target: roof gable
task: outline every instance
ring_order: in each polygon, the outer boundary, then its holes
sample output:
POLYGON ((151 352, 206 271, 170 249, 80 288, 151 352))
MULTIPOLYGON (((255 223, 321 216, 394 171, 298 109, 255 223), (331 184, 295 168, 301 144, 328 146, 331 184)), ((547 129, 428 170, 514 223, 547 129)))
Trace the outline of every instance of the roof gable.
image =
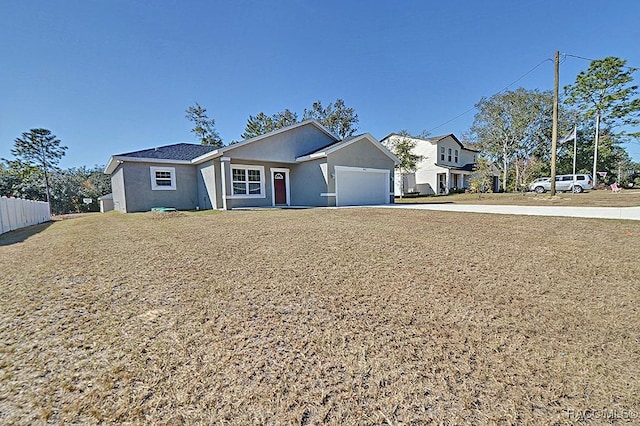
POLYGON ((335 141, 328 144, 319 148, 313 150, 300 155, 298 158, 312 155, 315 153, 323 152, 334 148, 347 142, 360 137, 364 135, 365 134, 359 134, 361 135, 351 136, 346 138, 342 140, 335 141))
POLYGON ((317 129, 334 143, 340 140, 326 128, 317 121, 313 119, 308 119, 290 126, 284 127, 265 134, 247 140, 223 147, 214 152, 207 153, 193 160, 197 164, 219 156, 226 155, 233 157, 233 151, 244 151, 248 145, 256 145, 265 140, 284 133, 293 132, 305 126, 311 126, 317 129))
POLYGON ((366 140, 380 150, 397 164, 401 162, 393 153, 370 134, 363 134, 349 137, 345 139, 326 146, 302 156, 296 158, 296 161, 301 162, 315 159, 325 157, 330 154, 346 147, 360 140, 366 140))

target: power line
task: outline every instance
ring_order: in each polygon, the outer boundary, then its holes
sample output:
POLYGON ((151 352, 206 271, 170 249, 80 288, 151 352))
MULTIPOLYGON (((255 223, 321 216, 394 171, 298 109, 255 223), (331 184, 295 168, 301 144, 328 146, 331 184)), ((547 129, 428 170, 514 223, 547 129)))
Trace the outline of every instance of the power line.
MULTIPOLYGON (((518 78, 501 90, 495 93, 494 95, 504 92, 512 86, 524 78, 535 70, 543 64, 548 61, 553 62, 553 59, 547 58, 542 61, 518 78)), ((470 108, 462 113, 447 121, 429 130, 431 132, 452 122, 472 111, 476 108, 474 104, 474 106, 470 108)), ((592 62, 597 59, 589 58, 577 55, 567 53, 563 53, 560 64, 564 63, 567 57, 570 57, 584 60, 592 62)), ((636 67, 626 66, 626 65, 622 68, 627 68, 633 72, 638 71, 640 68, 636 67)))
POLYGON ((495 94, 500 93, 501 93, 505 91, 510 87, 521 80, 532 72, 543 64, 548 61, 553 62, 553 59, 547 58, 528 71, 520 77, 508 85, 500 91, 495 94))
POLYGON ((578 58, 576 59, 581 59, 589 61, 593 61, 596 59, 588 58, 576 55, 565 53, 562 54, 563 58, 569 57, 578 58))
MULTIPOLYGON (((570 57, 584 60, 592 62, 596 60, 598 59, 596 59, 588 58, 577 55, 565 53, 563 53, 563 58, 570 57)), ((634 67, 624 65, 626 66, 622 66, 622 68, 626 68, 632 71, 636 71, 640 68, 638 67, 634 67)))
MULTIPOLYGON (((551 58, 547 58, 542 61, 508 85, 501 90, 493 94, 498 94, 504 92, 531 73, 543 64, 548 61, 554 62, 551 58)), ((474 104, 474 106, 453 118, 427 131, 431 132, 452 122, 472 111, 476 108, 474 104)))
POLYGON ((450 122, 454 121, 470 112, 471 111, 472 111, 476 108, 475 106, 471 108, 462 113, 455 117, 427 131, 430 133, 434 130, 439 128, 445 125, 450 123, 450 122))

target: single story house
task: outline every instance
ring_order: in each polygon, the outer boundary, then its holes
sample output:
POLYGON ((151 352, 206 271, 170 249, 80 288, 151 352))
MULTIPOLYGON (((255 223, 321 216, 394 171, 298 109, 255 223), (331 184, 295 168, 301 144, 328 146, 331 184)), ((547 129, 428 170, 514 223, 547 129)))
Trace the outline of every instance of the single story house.
MULTIPOLYGON (((396 171, 394 190, 396 196, 406 193, 418 193, 426 195, 440 195, 447 194, 451 191, 463 189, 470 187, 470 180, 474 173, 479 151, 465 147, 454 134, 448 134, 429 138, 409 137, 416 145, 412 152, 423 157, 417 165, 416 173, 409 173, 404 176, 404 183, 401 179, 400 173, 396 171)), ((407 136, 392 133, 381 140, 382 144, 388 147, 392 146, 396 140, 407 136)), ((499 187, 499 178, 495 175, 493 184, 495 192, 499 187)))
POLYGON ((387 204, 393 202, 393 174, 398 158, 369 133, 340 140, 315 120, 304 121, 245 141, 219 148, 201 145, 181 143, 111 156, 104 173, 111 175, 114 209, 123 212, 148 211, 155 207, 169 207, 181 210, 204 209, 228 209, 244 207, 289 206, 337 206, 387 204))

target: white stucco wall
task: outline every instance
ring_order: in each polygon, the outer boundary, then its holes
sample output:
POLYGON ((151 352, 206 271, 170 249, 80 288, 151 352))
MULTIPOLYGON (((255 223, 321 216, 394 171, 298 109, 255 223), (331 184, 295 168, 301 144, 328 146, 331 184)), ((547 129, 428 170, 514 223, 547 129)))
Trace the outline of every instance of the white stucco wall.
MULTIPOLYGON (((438 178, 438 173, 447 173, 450 169, 440 166, 458 167, 462 167, 470 163, 474 163, 476 152, 468 150, 462 147, 453 137, 449 135, 441 139, 429 139, 411 138, 416 144, 413 152, 424 157, 417 165, 416 173, 405 176, 405 192, 413 190, 420 192, 422 194, 437 194, 439 185, 438 178), (444 148, 444 161, 441 157, 441 148, 444 148), (451 150, 451 159, 449 162, 449 150, 451 150), (457 163, 455 153, 457 149, 458 153, 457 163)), ((395 183, 394 187, 396 196, 400 195, 402 186, 399 173, 395 173, 395 183)), ((391 149, 394 141, 402 136, 392 135, 382 141, 384 145, 391 149)), ((460 182, 466 185, 469 179, 465 178, 460 182)))

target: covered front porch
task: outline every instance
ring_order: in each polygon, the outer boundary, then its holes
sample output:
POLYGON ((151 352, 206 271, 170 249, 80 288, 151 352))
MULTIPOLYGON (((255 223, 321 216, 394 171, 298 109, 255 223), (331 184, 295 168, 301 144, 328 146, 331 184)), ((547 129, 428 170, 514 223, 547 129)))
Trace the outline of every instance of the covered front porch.
POLYGON ((438 195, 445 195, 457 191, 469 188, 471 176, 473 175, 473 164, 468 164, 462 167, 453 167, 441 166, 441 171, 437 173, 437 181, 438 195))

